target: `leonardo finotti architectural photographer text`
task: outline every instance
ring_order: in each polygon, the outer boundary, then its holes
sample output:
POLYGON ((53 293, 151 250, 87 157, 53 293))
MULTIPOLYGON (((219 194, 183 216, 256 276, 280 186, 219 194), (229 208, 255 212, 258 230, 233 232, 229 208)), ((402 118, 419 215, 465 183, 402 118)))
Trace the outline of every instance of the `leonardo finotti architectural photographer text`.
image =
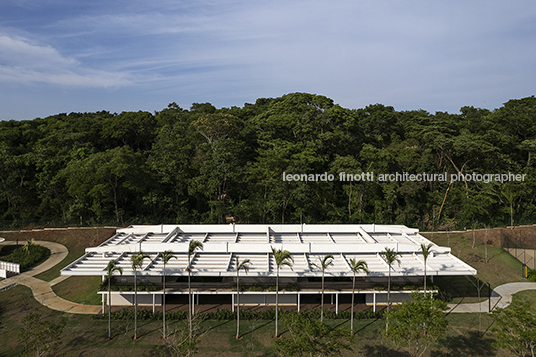
POLYGON ((473 172, 464 174, 460 173, 451 174, 445 173, 435 173, 433 174, 424 172, 416 174, 405 172, 400 172, 385 174, 386 173, 363 172, 354 174, 343 172, 338 173, 337 175, 325 172, 321 174, 295 174, 283 172, 282 177, 283 181, 318 182, 331 182, 336 180, 344 182, 357 182, 361 181, 376 182, 383 182, 394 181, 403 182, 407 181, 416 182, 459 182, 467 182, 471 181, 487 183, 494 182, 502 183, 509 182, 520 182, 525 181, 526 174, 516 174, 509 172, 508 173, 482 174, 473 172))

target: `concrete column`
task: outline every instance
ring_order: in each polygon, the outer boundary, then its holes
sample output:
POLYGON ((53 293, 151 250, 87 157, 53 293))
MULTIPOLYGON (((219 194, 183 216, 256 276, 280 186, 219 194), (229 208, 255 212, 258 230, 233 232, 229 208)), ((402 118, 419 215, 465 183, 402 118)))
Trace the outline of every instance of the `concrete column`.
POLYGON ((339 294, 337 293, 335 294, 336 302, 336 314, 338 314, 338 308, 339 294))
POLYGON ((376 294, 374 291, 373 296, 373 312, 376 312, 376 294))
POLYGON ((156 294, 152 293, 152 311, 154 315, 155 312, 155 298, 156 294))
POLYGON ((297 304, 298 302, 297 307, 297 311, 300 312, 300 294, 298 291, 297 300, 297 304))
POLYGON ((195 314, 195 295, 196 297, 195 293, 193 293, 192 300, 192 316, 196 315, 195 314))
POLYGON ((102 294, 102 314, 106 313, 105 312, 105 303, 107 296, 104 294, 102 294))

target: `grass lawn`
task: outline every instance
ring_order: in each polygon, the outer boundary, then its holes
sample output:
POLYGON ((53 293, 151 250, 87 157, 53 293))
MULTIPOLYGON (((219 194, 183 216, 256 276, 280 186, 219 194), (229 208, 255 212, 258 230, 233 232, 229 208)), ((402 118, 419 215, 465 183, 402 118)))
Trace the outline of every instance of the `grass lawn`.
MULTIPOLYGON (((134 321, 112 321, 113 340, 106 342, 107 330, 107 319, 96 319, 89 315, 74 315, 50 310, 37 303, 32 297, 30 289, 22 286, 16 286, 0 295, 0 356, 20 356, 23 348, 18 341, 18 334, 22 325, 21 320, 29 312, 37 312, 43 315, 43 319, 56 323, 64 320, 66 324, 61 337, 62 344, 50 355, 73 356, 161 356, 165 351, 164 343, 160 338, 163 321, 143 320, 138 321, 138 333, 142 338, 137 341, 132 341, 134 321)), ((204 332, 200 339, 198 356, 275 356, 271 337, 274 331, 274 321, 262 320, 241 320, 242 341, 234 341, 233 336, 236 331, 236 321, 222 321, 210 320, 199 323, 199 331, 204 332)), ((424 356, 512 356, 505 351, 492 349, 491 344, 494 340, 492 332, 487 331, 482 339, 479 336, 478 314, 451 314, 447 316, 450 325, 443 343, 434 347, 424 356)), ((405 352, 385 339, 382 334, 385 327, 385 320, 368 319, 355 321, 356 337, 350 342, 354 352, 344 352, 342 356, 366 355, 370 356, 389 355, 406 356, 405 352)), ((168 331, 175 333, 187 329, 187 321, 168 321, 168 331)), ((349 320, 326 320, 330 326, 349 330, 349 320)), ((491 320, 486 314, 482 314, 482 327, 484 331, 490 327, 491 320)), ((288 333, 281 324, 280 331, 288 338, 288 333)))
MULTIPOLYGON (((23 352, 18 337, 23 318, 30 312, 40 312, 44 318, 53 322, 66 321, 66 326, 62 335, 62 344, 50 355, 73 356, 166 356, 164 343, 161 338, 162 321, 139 320, 138 333, 142 339, 133 342, 133 321, 112 321, 113 341, 107 341, 107 320, 96 319, 90 315, 74 315, 50 310, 37 303, 29 289, 23 286, 17 286, 0 294, 0 356, 18 356, 23 352)), ((274 321, 262 320, 241 320, 242 341, 235 341, 232 337, 236 331, 235 321, 220 321, 210 320, 199 323, 199 328, 203 333, 200 339, 199 356, 275 356, 271 337, 274 331, 274 321)), ((429 350, 424 356, 512 356, 507 351, 492 349, 491 344, 494 340, 494 334, 489 331, 492 322, 488 314, 447 314, 449 325, 443 341, 429 350)), ((450 246, 453 253, 478 270, 477 278, 484 282, 489 282, 492 287, 508 282, 521 281, 521 263, 500 248, 479 244, 474 249, 466 238, 452 234, 448 237, 435 235, 434 242, 440 245, 450 246)), ((83 254, 85 247, 97 245, 112 235, 113 230, 98 230, 59 231, 43 232, 43 236, 35 236, 34 232, 22 234, 4 234, 8 240, 21 239, 52 240, 66 245, 70 252, 68 257, 56 267, 37 277, 46 280, 51 280, 59 276, 59 270, 83 254)), ((354 352, 344 352, 342 356, 365 355, 370 356, 407 356, 406 351, 394 345, 383 336, 385 320, 355 320, 357 335, 351 342, 354 352)), ((97 293, 101 277, 71 277, 52 287, 58 295, 75 302, 101 305, 100 297, 97 293)), ((476 289, 470 281, 463 277, 435 278, 434 283, 451 293, 454 299, 465 297, 464 303, 476 299, 476 289)), ((514 299, 522 299, 536 306, 536 291, 526 291, 514 295, 514 299)), ((168 331, 178 333, 186 328, 186 321, 168 321, 168 331)), ((331 326, 349 330, 349 320, 326 320, 331 326)), ((287 337, 284 326, 280 325, 280 331, 287 337)), ((483 296, 487 293, 484 287, 483 296)))
POLYGON ((112 236, 115 232, 115 229, 105 228, 89 228, 87 229, 35 231, 29 232, 22 232, 3 233, 3 237, 13 241, 17 240, 21 241, 30 239, 52 241, 65 245, 69 251, 68 255, 61 263, 42 273, 34 276, 45 281, 50 281, 60 276, 60 270, 83 255, 86 247, 92 246, 96 246, 112 236))
POLYGON ((532 306, 532 308, 536 309, 536 290, 526 290, 517 293, 513 295, 513 302, 520 300, 521 301, 528 303, 532 306))
POLYGON ((76 277, 70 277, 52 287, 53 291, 59 296, 67 300, 82 304, 95 305, 100 305, 102 302, 102 298, 97 292, 101 283, 101 276, 78 276, 76 277))

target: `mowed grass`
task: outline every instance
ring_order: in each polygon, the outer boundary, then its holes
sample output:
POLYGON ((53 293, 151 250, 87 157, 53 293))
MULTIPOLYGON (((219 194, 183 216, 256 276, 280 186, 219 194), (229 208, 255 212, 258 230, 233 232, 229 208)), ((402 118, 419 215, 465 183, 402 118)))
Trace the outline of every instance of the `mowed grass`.
MULTIPOLYGON (((66 324, 61 337, 61 345, 49 355, 56 356, 135 356, 165 356, 166 348, 161 338, 162 328, 162 321, 144 320, 138 321, 138 333, 142 338, 132 342, 134 321, 112 321, 113 340, 106 341, 108 325, 106 319, 96 319, 90 315, 76 315, 49 310, 38 303, 33 299, 30 289, 22 286, 17 286, 0 294, 0 356, 21 356, 23 348, 17 338, 22 325, 22 319, 30 312, 38 312, 47 320, 57 323, 63 320, 66 324)), ((276 322, 267 320, 241 320, 241 332, 243 339, 239 341, 233 339, 236 329, 236 321, 202 321, 198 326, 198 331, 201 335, 198 356, 276 356, 272 337, 276 322)), ((494 335, 489 330, 492 321, 486 314, 482 314, 482 328, 479 332, 478 314, 449 314, 447 318, 450 324, 442 342, 432 347, 424 356, 512 356, 505 351, 493 349, 494 335)), ((385 321, 381 319, 355 320, 356 337, 348 340, 354 351, 344 351, 340 356, 407 356, 406 351, 393 344, 383 336, 385 321)), ((168 331, 173 334, 187 330, 187 321, 168 321, 168 331)), ((326 320, 329 325, 349 332, 350 320, 326 320)), ((280 323, 280 330, 284 338, 290 337, 284 326, 280 323)))
POLYGON ((101 283, 101 276, 74 276, 66 279, 57 284, 52 287, 53 291, 59 296, 67 300, 83 304, 94 305, 98 305, 102 303, 102 298, 97 292, 101 283))
POLYGON ((477 242, 473 249, 472 242, 466 238, 461 234, 445 234, 426 234, 427 238, 433 238, 433 242, 441 246, 447 246, 451 248, 450 252, 477 270, 477 275, 472 277, 458 276, 435 277, 434 281, 441 289, 449 293, 453 297, 452 303, 471 303, 486 300, 488 297, 488 289, 486 283, 490 285, 492 289, 500 285, 511 282, 526 281, 522 276, 522 264, 510 254, 500 247, 482 244, 477 242), (481 298, 478 300, 478 287, 481 287, 480 292, 481 298))
POLYGON ((7 240, 15 241, 17 240, 22 241, 32 239, 39 240, 52 241, 65 245, 69 251, 68 255, 61 263, 42 273, 35 276, 35 277, 45 281, 51 281, 60 276, 60 271, 65 267, 80 257, 85 253, 85 248, 98 245, 108 239, 115 233, 115 229, 107 228, 88 228, 86 229, 54 230, 23 232, 18 232, 2 233, 3 237, 7 240))

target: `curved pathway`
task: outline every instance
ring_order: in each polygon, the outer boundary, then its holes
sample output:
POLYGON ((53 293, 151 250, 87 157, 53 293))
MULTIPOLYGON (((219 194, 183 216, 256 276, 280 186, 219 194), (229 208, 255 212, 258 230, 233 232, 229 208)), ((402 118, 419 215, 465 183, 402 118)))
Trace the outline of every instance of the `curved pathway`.
POLYGON ((512 295, 520 291, 527 290, 536 290, 536 283, 528 282, 515 282, 501 285, 492 290, 491 302, 488 300, 478 303, 456 304, 448 304, 449 312, 461 313, 474 312, 488 312, 491 304, 491 310, 497 308, 506 308, 512 301, 512 295))
MULTIPOLYGON (((19 275, 10 277, 0 282, 0 289, 15 283, 27 286, 31 289, 36 300, 45 306, 51 309, 70 313, 83 314, 96 314, 100 312, 102 308, 98 305, 84 305, 65 300, 54 293, 51 286, 60 281, 65 279, 65 277, 59 277, 50 282, 46 282, 36 278, 34 276, 48 270, 62 261, 68 255, 68 251, 66 247, 58 243, 46 241, 35 241, 34 243, 50 249, 51 253, 50 257, 43 263, 36 267, 19 275)), ((13 244, 15 241, 3 241, 0 245, 4 245, 13 244)), ((19 241, 19 244, 25 244, 25 241, 19 241)))
MULTIPOLYGON (((98 314, 103 308, 98 305, 84 305, 65 300, 54 293, 51 287, 57 283, 68 277, 61 276, 50 282, 46 282, 36 278, 34 276, 48 270, 62 261, 67 256, 68 252, 66 247, 58 243, 46 241, 36 241, 35 244, 41 245, 51 250, 49 259, 33 269, 0 281, 0 289, 15 283, 30 287, 36 300, 45 306, 51 309, 70 313, 83 314, 98 314)), ((527 290, 536 290, 536 283, 522 282, 502 284, 492 291, 491 304, 491 309, 507 307, 512 301, 512 295, 520 291, 527 290)), ((480 303, 454 304, 448 304, 449 312, 461 313, 487 312, 490 305, 489 299, 480 303)), ((4 245, 13 244, 13 241, 3 241, 0 245, 4 245)), ((25 244, 25 241, 19 241, 20 244, 25 244)))

